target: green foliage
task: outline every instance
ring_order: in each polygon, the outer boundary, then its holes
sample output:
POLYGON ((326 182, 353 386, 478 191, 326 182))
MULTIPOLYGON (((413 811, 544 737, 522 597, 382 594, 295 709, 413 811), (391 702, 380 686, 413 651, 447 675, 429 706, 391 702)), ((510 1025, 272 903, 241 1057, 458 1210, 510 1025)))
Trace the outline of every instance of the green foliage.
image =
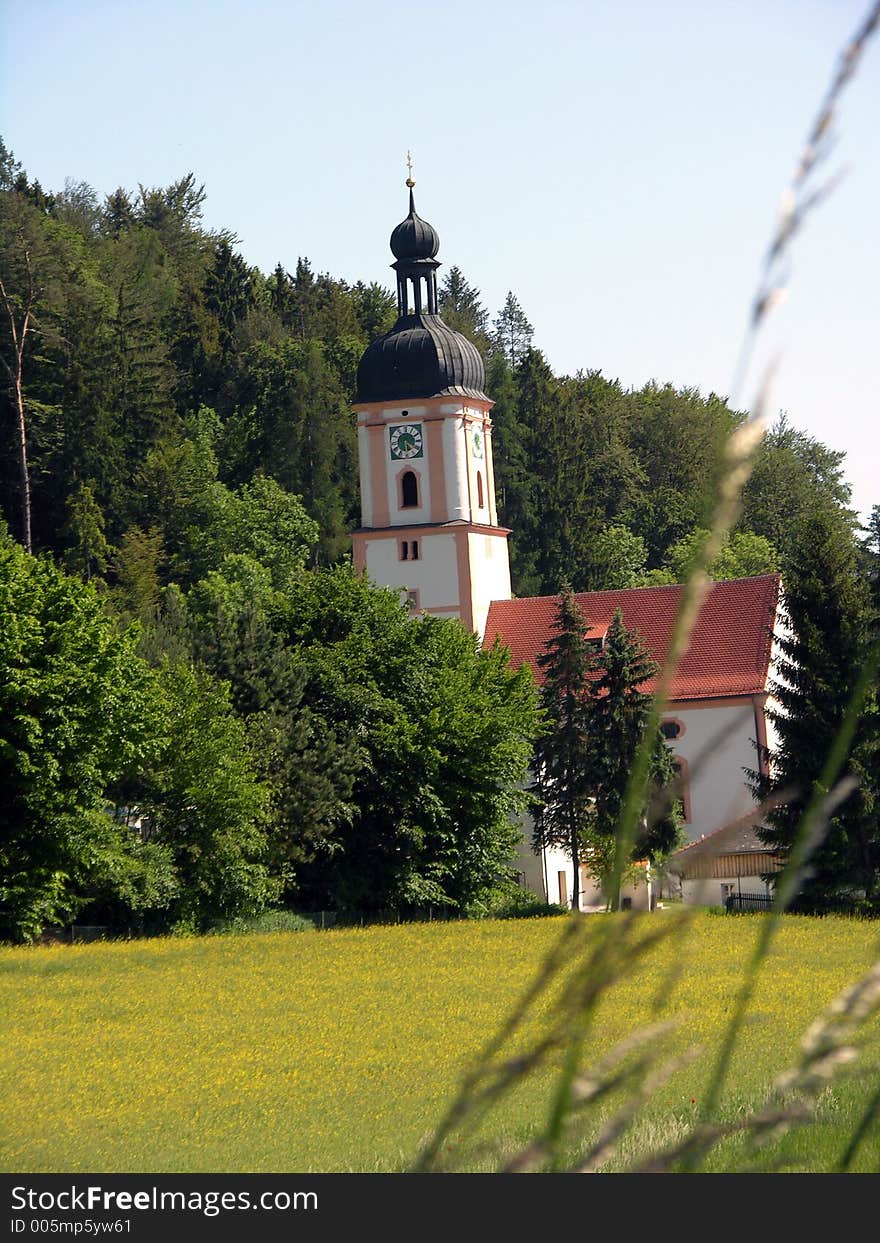
POLYGON ((543 901, 513 878, 505 878, 479 898, 469 903, 467 907, 467 915, 469 919, 512 919, 535 918, 567 913, 568 908, 555 904, 550 904, 543 901))
POLYGON ((350 822, 354 811, 350 801, 355 778, 363 760, 363 748, 355 733, 337 730, 306 702, 305 694, 310 675, 309 657, 284 639, 289 607, 288 598, 273 588, 269 570, 248 557, 226 556, 219 571, 212 572, 189 592, 181 620, 195 655, 206 668, 229 684, 233 707, 248 729, 256 764, 270 791, 269 816, 270 829, 269 852, 271 865, 289 889, 295 885, 296 866, 335 848, 337 828, 350 822))
MULTIPOLYGON (((875 616, 848 525, 821 506, 802 520, 796 551, 787 557, 783 571, 786 631, 778 635, 771 717, 777 738, 766 756, 770 772, 752 774, 757 794, 766 796, 785 790, 786 802, 770 811, 760 835, 785 857, 792 847, 805 810, 816 789, 869 646, 875 635, 875 616)), ((802 889, 801 903, 810 908, 832 908, 840 897, 862 898, 870 905, 880 889, 880 714, 876 685, 872 687, 862 711, 846 768, 860 780, 857 788, 832 818, 827 834, 812 858, 811 875, 802 889)))
POLYGON ((626 397, 629 410, 625 440, 645 482, 632 502, 631 526, 648 544, 650 569, 661 565, 667 548, 695 527, 707 525, 712 510, 726 438, 743 419, 714 394, 704 398, 694 389, 677 390, 670 384, 660 386, 652 382, 626 397))
POLYGON ((590 729, 593 688, 592 673, 594 661, 584 636, 588 625, 569 586, 564 585, 552 627, 554 632, 545 644, 545 651, 536 659, 545 676, 541 691, 541 706, 545 714, 545 731, 536 743, 531 791, 537 801, 534 823, 533 846, 536 852, 554 844, 566 851, 572 865, 573 881, 571 895, 572 909, 579 907, 579 871, 585 839, 591 818, 594 749, 590 729))
MULTIPOLYGON (((650 723, 651 695, 640 688, 659 671, 657 663, 650 657, 636 634, 625 627, 618 609, 607 631, 601 655, 598 659, 599 676, 595 683, 589 726, 593 746, 592 789, 595 802, 590 830, 599 842, 612 840, 618 828, 636 752, 650 723)), ((678 844, 678 812, 669 793, 675 777, 672 753, 657 726, 653 744, 649 786, 640 817, 641 830, 633 848, 632 858, 654 860, 665 855, 678 844)))
POLYGON ((316 340, 283 340, 277 344, 257 343, 245 356, 240 408, 249 410, 244 447, 238 448, 239 471, 262 468, 288 490, 302 497, 309 514, 320 523, 320 560, 333 561, 347 548, 347 537, 355 515, 357 459, 354 423, 349 406, 357 363, 365 341, 356 342, 351 351, 342 351, 342 368, 351 372, 348 393, 343 386, 332 356, 340 357, 340 339, 336 338, 335 351, 316 340))
POLYGON ((156 928, 177 917, 199 927, 211 916, 256 913, 277 890, 263 861, 267 848, 264 820, 267 790, 257 777, 245 727, 232 713, 226 689, 183 665, 164 667, 157 677, 137 653, 138 630, 119 628, 92 587, 61 573, 47 558, 32 558, 5 536, 0 547, 0 774, 5 795, 0 820, 0 936, 33 938, 45 924, 63 922, 86 910, 94 921, 125 927, 134 917, 156 928))
POLYGON ((498 351, 505 355, 511 366, 516 366, 530 349, 534 331, 532 326, 527 319, 518 300, 510 290, 504 304, 493 324, 493 344, 498 351))
POLYGON ((315 929, 315 920, 285 909, 272 908, 265 911, 261 914, 250 918, 240 917, 215 922, 210 928, 210 932, 215 935, 240 935, 310 931, 315 929))
POLYGON ((210 919, 256 916, 278 891, 266 868, 267 840, 264 822, 268 791, 256 775, 245 727, 232 711, 227 687, 184 665, 167 665, 159 671, 158 680, 164 735, 160 754, 144 774, 140 807, 148 825, 148 837, 171 852, 179 888, 166 918, 191 929, 202 929, 210 919))
POLYGON ((612 525, 599 533, 593 542, 593 557, 591 590, 625 589, 643 585, 646 572, 647 546, 644 540, 622 525, 612 525))
POLYGON ((875 606, 880 612, 880 505, 875 505, 872 510, 867 523, 863 528, 864 536, 859 545, 859 556, 867 577, 872 584, 875 600, 875 606))
MULTIPOLYGON (((289 584, 302 569, 318 538, 318 525, 307 516, 298 498, 288 493, 273 479, 260 474, 234 491, 219 481, 216 442, 221 427, 216 413, 204 407, 184 424, 184 436, 163 442, 148 453, 141 476, 145 515, 158 515, 164 545, 170 555, 170 570, 175 580, 187 586, 219 567, 226 555, 248 555, 267 567, 278 585, 289 584)), ((131 585, 135 596, 149 594, 150 556, 154 550, 149 541, 133 536, 128 566, 123 562, 122 573, 134 574, 142 586, 131 585)), ((152 565, 157 573, 162 560, 157 547, 152 565)))
POLYGON ((830 518, 836 514, 852 528, 853 516, 849 509, 850 489, 843 476, 844 453, 830 449, 792 426, 786 416, 781 416, 764 437, 756 455, 752 472, 743 490, 743 508, 740 527, 767 538, 783 559, 796 555, 805 520, 818 510, 830 518))
POLYGON ((104 533, 104 517, 95 500, 92 486, 83 483, 70 502, 70 517, 66 528, 71 541, 67 559, 68 567, 88 581, 94 576, 102 575, 108 567, 108 560, 112 552, 104 533))
POLYGON ((145 532, 137 527, 130 527, 123 534, 113 560, 113 567, 117 582, 115 597, 122 612, 145 621, 155 615, 161 596, 162 573, 167 560, 162 533, 155 528, 145 532))
MULTIPOLYGON (((549 844, 563 848, 573 865, 572 908, 579 908, 579 863, 600 882, 610 875, 614 861, 616 837, 635 756, 650 721, 651 696, 639 688, 657 673, 657 667, 635 634, 626 629, 619 609, 609 627, 601 652, 592 653, 585 638, 589 626, 568 586, 561 593, 552 635, 538 661, 545 674, 540 701, 546 715, 547 730, 536 746, 532 792, 538 800, 533 843, 536 852, 549 844)), ((632 850, 632 860, 660 860, 679 844, 679 807, 674 798, 675 773, 672 754, 658 727, 653 744, 649 782, 639 820, 641 828, 632 850)))
POLYGON ((130 872, 141 867, 138 851, 104 814, 104 791, 111 781, 151 752, 155 705, 150 671, 135 653, 136 631, 120 632, 93 589, 59 572, 47 558, 33 559, 7 537, 0 537, 0 780, 4 793, 0 819, 0 936, 33 936, 44 922, 62 922, 82 904, 95 873, 106 873, 120 889, 136 884, 130 872))
POLYGON ((225 557, 235 555, 250 557, 268 570, 277 586, 290 586, 299 575, 317 539, 318 526, 305 512, 298 498, 284 491, 275 480, 264 476, 258 476, 234 492, 217 485, 212 491, 215 508, 210 525, 206 529, 191 528, 187 531, 189 571, 184 578, 197 578, 221 566, 225 557))
POLYGON ((507 652, 498 648, 482 650, 476 637, 459 623, 430 617, 412 621, 395 592, 376 589, 348 570, 338 569, 311 574, 289 607, 288 640, 298 645, 309 676, 303 699, 330 737, 356 739, 362 752, 351 799, 354 811, 351 823, 338 831, 338 852, 302 870, 303 891, 317 908, 332 894, 333 905, 366 910, 430 905, 462 906, 506 871, 516 843, 510 816, 523 804, 522 790, 537 722, 534 688, 528 670, 510 671, 507 652))
POLYGON ((438 301, 440 314, 448 327, 463 334, 475 344, 484 356, 488 355, 491 345, 488 329, 488 313, 481 303, 479 290, 470 285, 459 268, 453 264, 448 270, 438 290, 438 301))
MULTIPOLYGON (((779 572, 780 566, 779 554, 767 538, 748 531, 739 531, 731 534, 726 538, 719 554, 708 568, 709 577, 717 581, 727 580, 779 572)), ((709 534, 708 530, 696 529, 670 547, 667 553, 668 581, 676 583, 686 582, 698 560, 701 551, 709 534)))

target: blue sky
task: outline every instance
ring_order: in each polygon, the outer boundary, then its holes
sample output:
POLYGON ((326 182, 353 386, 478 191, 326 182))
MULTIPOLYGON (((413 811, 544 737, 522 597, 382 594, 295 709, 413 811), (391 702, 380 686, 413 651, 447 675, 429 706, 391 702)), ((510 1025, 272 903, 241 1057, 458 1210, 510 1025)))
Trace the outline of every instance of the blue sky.
MULTIPOLYGON (((636 387, 651 378, 728 394, 748 306, 779 199, 843 45, 867 9, 867 0, 657 0, 563 0, 424 3, 275 0, 31 0, 26 6, 0 0, 0 132, 33 177, 54 190, 68 177, 89 182, 101 195, 123 186, 166 184, 191 170, 207 188, 206 222, 236 231, 244 256, 265 271, 305 254, 319 271, 390 284, 388 234, 406 210, 404 152, 414 152, 417 208, 441 233, 440 260, 460 266, 494 314, 512 288, 535 328, 535 341, 558 372, 593 368, 636 387)), ((740 404, 746 404, 766 356, 780 355, 770 406, 787 410, 793 423, 848 454, 846 471, 862 513, 880 501, 880 150, 880 41, 872 45, 842 104, 833 167, 846 167, 846 178, 794 244, 790 296, 765 335, 740 404)))

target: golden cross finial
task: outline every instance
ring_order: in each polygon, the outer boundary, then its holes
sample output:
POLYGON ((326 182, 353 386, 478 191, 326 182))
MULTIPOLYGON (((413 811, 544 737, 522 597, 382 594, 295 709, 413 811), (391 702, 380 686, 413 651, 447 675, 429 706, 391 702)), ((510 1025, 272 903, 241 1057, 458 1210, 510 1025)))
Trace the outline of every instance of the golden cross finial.
POLYGON ((407 150, 406 157, 406 162, 408 170, 408 177, 405 184, 411 189, 413 188, 415 183, 412 177, 412 172, 413 164, 411 154, 409 150, 407 150))

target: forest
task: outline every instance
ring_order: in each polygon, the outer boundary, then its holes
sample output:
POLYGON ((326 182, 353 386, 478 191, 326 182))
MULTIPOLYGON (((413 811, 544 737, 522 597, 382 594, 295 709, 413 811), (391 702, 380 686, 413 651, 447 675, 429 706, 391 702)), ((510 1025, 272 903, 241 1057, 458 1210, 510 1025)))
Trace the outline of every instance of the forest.
MULTIPOLYGON (((353 397, 359 356, 396 318, 390 290, 315 272, 306 257, 282 256, 268 275, 246 264, 233 231, 211 232, 201 218, 207 191, 190 172, 169 186, 99 192, 81 182, 46 192, 0 139, 0 357, 6 382, 0 414, 0 675, 0 778, 10 796, 0 816, 0 936, 30 937, 74 917, 118 927, 196 929, 285 901, 304 907, 475 906, 499 887, 510 855, 513 814, 541 723, 532 679, 455 624, 410 620, 394 593, 371 588, 351 572, 349 536, 360 520, 353 397)), ((592 365, 572 376, 555 376, 513 291, 494 317, 460 269, 451 266, 441 282, 441 314, 483 352, 492 411, 499 520, 509 528, 513 591, 530 595, 682 581, 709 521, 725 438, 746 416, 718 396, 657 381, 632 390, 592 365)), ((781 571, 798 635, 791 719, 799 724, 781 770, 808 784, 877 624, 880 507, 861 529, 844 475, 844 458, 780 415, 763 436, 736 525, 710 572, 718 579, 781 571)), ((854 885, 870 904, 880 866, 876 693, 867 706, 853 755, 866 780, 837 821, 815 887, 825 894, 854 885)))

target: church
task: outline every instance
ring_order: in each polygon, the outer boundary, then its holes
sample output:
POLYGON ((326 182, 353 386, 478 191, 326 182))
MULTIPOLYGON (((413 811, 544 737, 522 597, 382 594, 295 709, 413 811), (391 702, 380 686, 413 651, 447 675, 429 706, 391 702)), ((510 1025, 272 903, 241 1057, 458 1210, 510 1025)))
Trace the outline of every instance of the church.
MULTIPOLYGON (((528 661, 538 675, 536 660, 549 636, 557 598, 512 599, 506 528, 498 524, 494 482, 491 411, 482 356, 467 338, 445 325, 438 312, 439 235, 417 212, 410 176, 408 215, 391 233, 399 317, 390 331, 367 347, 358 367, 356 400, 362 523, 352 535, 354 565, 378 585, 400 590, 412 613, 458 618, 490 645, 497 637, 510 649, 514 667, 528 661)), ((774 636, 779 623, 780 582, 775 574, 714 584, 701 611, 688 651, 677 672, 662 728, 674 751, 682 785, 687 846, 670 863, 685 901, 716 905, 736 894, 764 897, 769 890, 760 877, 778 868, 757 837, 750 819, 755 807, 745 770, 760 768, 773 733, 767 712, 774 636)), ((617 607, 659 663, 664 658, 682 587, 665 586, 579 594, 577 599, 589 626, 587 637, 599 647, 617 607)), ((537 858, 530 849, 531 826, 525 825, 517 868, 524 883, 547 902, 568 903, 571 864, 562 852, 548 848, 537 858)), ((658 895, 647 869, 645 883, 626 890, 626 905, 652 907, 658 895)), ((601 908, 601 895, 585 877, 580 885, 582 909, 601 908)))

